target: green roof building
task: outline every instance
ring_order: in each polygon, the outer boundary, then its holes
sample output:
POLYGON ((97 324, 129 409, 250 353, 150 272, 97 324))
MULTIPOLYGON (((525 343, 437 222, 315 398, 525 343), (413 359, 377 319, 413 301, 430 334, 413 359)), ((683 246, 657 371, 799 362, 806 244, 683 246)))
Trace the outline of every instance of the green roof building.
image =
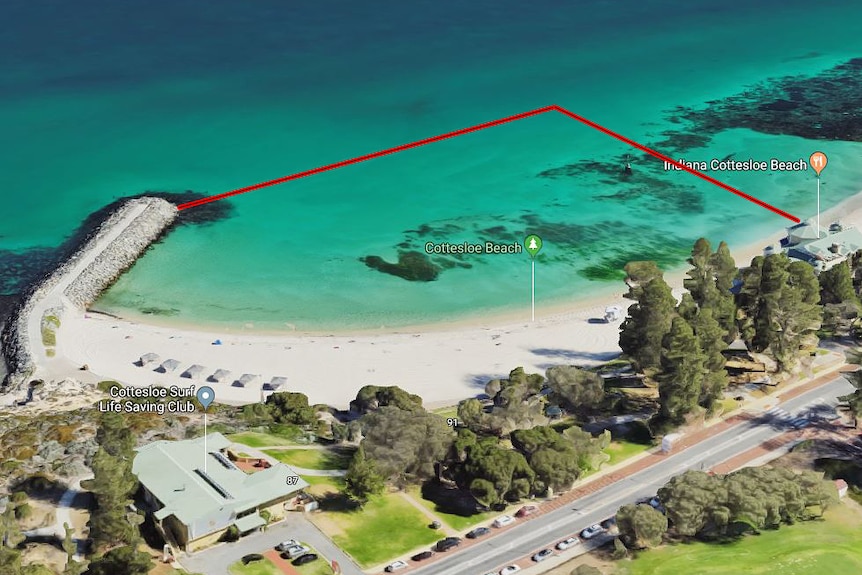
POLYGON ((131 469, 144 488, 145 498, 151 506, 154 518, 168 541, 180 547, 192 550, 214 543, 231 525, 235 525, 241 535, 258 529, 267 523, 259 512, 267 510, 272 517, 283 517, 285 509, 308 484, 288 465, 276 463, 253 473, 246 473, 235 464, 228 449, 232 443, 219 433, 213 433, 204 437, 182 441, 156 441, 138 449, 131 469))

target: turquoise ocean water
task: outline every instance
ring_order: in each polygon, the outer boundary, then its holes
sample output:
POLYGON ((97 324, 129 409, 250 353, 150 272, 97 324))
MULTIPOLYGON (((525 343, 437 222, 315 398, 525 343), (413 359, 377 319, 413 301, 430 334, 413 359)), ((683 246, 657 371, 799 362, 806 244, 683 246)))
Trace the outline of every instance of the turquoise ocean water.
MULTIPOLYGON (((88 214, 119 197, 154 190, 213 194, 550 104, 559 104, 638 141, 659 142, 672 110, 734 95, 767 78, 818 72, 862 54, 862 3, 798 1, 735 2, 605 1, 520 3, 509 0, 362 3, 259 1, 250 4, 215 0, 208 2, 14 2, 4 8, 10 28, 0 39, 0 148, 0 251, 9 257, 60 244, 88 214)), ((619 281, 598 269, 609 262, 656 256, 680 264, 691 241, 702 235, 739 246, 788 224, 784 219, 683 173, 660 173, 637 155, 633 169, 686 192, 683 209, 676 208, 672 186, 663 199, 649 194, 619 195, 622 186, 600 170, 583 170, 592 160, 616 166, 630 148, 558 114, 548 114, 233 198, 231 217, 208 225, 181 227, 152 249, 97 303, 99 309, 131 316, 154 312, 153 321, 321 330, 400 326, 529 308, 530 264, 526 254, 467 257, 432 282, 411 282, 367 268, 358 258, 374 254, 394 262, 399 250, 434 241, 512 241, 535 231, 546 239, 537 270, 538 305, 582 298, 601 290, 622 291, 619 281)), ((718 133, 705 148, 685 154, 691 158, 805 158, 817 148, 830 156, 822 203, 830 206, 862 189, 858 168, 862 146, 841 142, 818 142, 735 129, 718 133)), ((815 212, 811 172, 777 174, 725 173, 712 175, 803 218, 815 212)))

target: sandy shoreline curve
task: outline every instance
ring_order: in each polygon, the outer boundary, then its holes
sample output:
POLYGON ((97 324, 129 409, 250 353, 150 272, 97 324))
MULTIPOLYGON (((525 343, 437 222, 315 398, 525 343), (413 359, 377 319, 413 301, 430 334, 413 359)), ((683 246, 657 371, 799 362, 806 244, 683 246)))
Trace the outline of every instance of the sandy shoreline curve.
MULTIPOLYGON (((242 388, 232 382, 244 374, 256 374, 266 383, 273 377, 287 377, 288 384, 281 389, 305 393, 313 403, 323 403, 344 408, 363 384, 396 385, 423 397, 428 406, 450 405, 483 392, 485 381, 505 374, 520 365, 528 371, 544 372, 549 366, 561 364, 592 365, 618 355, 619 322, 599 323, 606 306, 616 304, 626 308, 632 303, 621 296, 625 288, 621 283, 616 294, 604 294, 574 302, 537 308, 537 321, 529 322, 529 310, 422 326, 333 334, 289 332, 272 333, 175 326, 124 319, 91 312, 67 317, 57 334, 57 356, 63 360, 54 362, 51 377, 74 377, 78 367, 85 365, 93 376, 136 386, 155 385, 212 386, 219 402, 239 404, 261 401, 260 383, 242 388), (141 367, 134 363, 144 354, 155 353, 161 360, 176 359, 180 365, 174 372, 160 373, 153 370, 159 363, 141 367), (192 364, 205 367, 198 379, 180 376, 192 364), (231 371, 231 377, 217 383, 206 379, 218 369, 231 371)), ((862 192, 821 214, 822 227, 839 218, 846 225, 862 227, 862 192)), ((738 265, 743 265, 786 234, 778 221, 776 232, 750 245, 730 247, 738 265)), ((680 294, 685 267, 664 274, 676 294, 680 294)))

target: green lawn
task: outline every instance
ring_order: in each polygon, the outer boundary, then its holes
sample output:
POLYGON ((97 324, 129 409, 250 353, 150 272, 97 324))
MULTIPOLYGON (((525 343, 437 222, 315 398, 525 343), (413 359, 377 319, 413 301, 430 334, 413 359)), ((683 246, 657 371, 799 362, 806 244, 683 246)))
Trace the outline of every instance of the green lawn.
POLYGON ((396 493, 373 497, 362 509, 353 511, 339 511, 327 512, 328 520, 334 522, 342 531, 332 537, 333 541, 356 560, 362 568, 382 563, 420 546, 430 544, 440 538, 439 532, 429 528, 427 517, 396 493))
POLYGON ((283 575, 280 569, 267 559, 265 557, 263 560, 253 562, 247 565, 243 565, 242 562, 236 562, 229 567, 229 571, 231 575, 283 575))
POLYGON ((409 495, 435 514, 443 522, 456 531, 463 531, 477 524, 490 519, 501 513, 493 512, 479 513, 469 516, 464 516, 443 512, 438 509, 436 504, 432 501, 422 498, 420 488, 416 486, 412 486, 408 490, 409 495))
POLYGON ((620 563, 615 575, 744 575, 809 575, 813 573, 827 573, 831 575, 857 575, 862 573, 862 548, 859 544, 862 527, 862 512, 843 504, 826 512, 826 521, 810 521, 782 527, 776 531, 764 531, 760 536, 748 536, 729 544, 696 543, 672 545, 642 553, 634 560, 620 563))
POLYGON ((301 575, 332 575, 333 571, 328 561, 321 556, 318 560, 312 562, 301 566, 293 566, 301 575))
POLYGON ((449 418, 457 418, 458 406, 452 406, 448 407, 442 408, 432 411, 441 417, 448 419, 449 418))
POLYGON ((288 446, 297 445, 297 442, 284 437, 268 433, 254 432, 250 431, 229 435, 226 437, 231 441, 256 448, 268 446, 288 446))
POLYGON ((613 441, 604 451, 610 456, 610 460, 603 465, 607 466, 614 465, 628 458, 641 453, 651 448, 651 445, 630 442, 624 440, 620 441, 613 441))
POLYGON ((347 469, 350 463, 352 456, 352 451, 343 449, 338 450, 332 449, 296 449, 294 450, 265 450, 266 454, 281 462, 294 466, 307 469, 323 470, 338 469, 347 469))

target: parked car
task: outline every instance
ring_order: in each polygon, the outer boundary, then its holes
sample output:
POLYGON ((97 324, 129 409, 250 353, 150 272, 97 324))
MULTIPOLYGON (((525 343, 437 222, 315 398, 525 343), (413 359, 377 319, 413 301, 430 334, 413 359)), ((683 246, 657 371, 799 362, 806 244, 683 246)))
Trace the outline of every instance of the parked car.
POLYGON ((580 543, 579 539, 574 537, 570 537, 557 543, 556 545, 556 549, 561 551, 566 550, 580 543))
POLYGON ((280 552, 286 551, 290 548, 299 545, 299 542, 294 539, 289 539, 282 542, 276 545, 275 549, 280 552))
POLYGON ((584 539, 590 539, 606 531, 600 524, 595 524, 583 530, 580 535, 584 539))
POLYGON ((491 530, 487 527, 477 527, 466 534, 466 537, 472 539, 478 538, 488 534, 491 530))
POLYGON ((391 573, 392 572, 408 567, 408 565, 405 561, 399 560, 386 566, 384 570, 391 573))
POLYGON ((527 505, 522 507, 516 512, 515 517, 522 518, 530 515, 537 511, 538 507, 534 505, 527 505))
POLYGON ((253 562, 263 560, 264 556, 260 554, 248 554, 241 558, 243 565, 247 565, 253 562))
POLYGON ((515 519, 511 516, 507 515, 503 515, 494 520, 492 524, 493 527, 499 528, 510 525, 510 524, 514 523, 515 519))
POLYGON ((425 551, 420 553, 419 553, 411 557, 411 560, 416 561, 422 561, 430 558, 435 554, 431 551, 425 551))
POLYGON ((512 565, 507 566, 500 570, 499 575, 510 575, 519 571, 520 571, 520 567, 514 564, 512 565))
POLYGON ((553 551, 546 548, 536 553, 531 557, 532 561, 536 562, 540 562, 544 560, 553 555, 553 551))
POLYGON ((457 537, 447 537, 437 542, 436 547, 436 551, 446 551, 454 547, 456 547, 461 544, 461 539, 457 537))
POLYGON ((296 566, 300 566, 314 561, 318 559, 318 555, 314 553, 307 553, 298 557, 292 561, 292 564, 296 566))
POLYGON ((295 545, 285 550, 281 555, 284 558, 289 559, 293 559, 309 552, 310 550, 309 548, 303 545, 295 545))

